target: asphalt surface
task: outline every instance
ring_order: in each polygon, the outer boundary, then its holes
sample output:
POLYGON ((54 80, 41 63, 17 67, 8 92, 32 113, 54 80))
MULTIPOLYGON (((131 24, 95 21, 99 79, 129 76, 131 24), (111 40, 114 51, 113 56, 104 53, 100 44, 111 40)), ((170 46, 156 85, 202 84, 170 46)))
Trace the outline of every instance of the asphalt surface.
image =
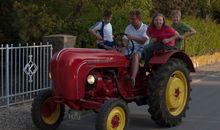
MULTIPOLYGON (((129 104, 130 112, 131 112, 130 117, 129 130, 186 130, 220 130, 220 68, 218 63, 213 70, 213 66, 206 66, 206 68, 200 68, 197 73, 192 75, 193 81, 191 85, 193 89, 191 93, 192 100, 190 102, 190 108, 186 114, 186 118, 184 118, 182 123, 178 126, 171 128, 160 128, 150 119, 150 115, 147 111, 148 106, 136 106, 136 103, 129 104)), ((95 130, 95 124, 96 116, 93 112, 92 114, 88 115, 80 120, 67 120, 63 121, 58 130, 95 130)))

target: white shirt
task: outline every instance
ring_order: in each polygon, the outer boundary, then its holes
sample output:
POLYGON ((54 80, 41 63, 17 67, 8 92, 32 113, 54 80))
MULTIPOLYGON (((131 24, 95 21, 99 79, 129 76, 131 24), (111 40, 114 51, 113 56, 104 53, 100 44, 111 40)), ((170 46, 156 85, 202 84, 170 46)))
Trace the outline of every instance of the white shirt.
MULTIPOLYGON (((111 23, 106 23, 108 24, 104 23, 105 24, 103 30, 104 36, 103 40, 104 38, 104 41, 107 41, 112 42, 113 40, 112 27, 111 23)), ((96 32, 100 35, 98 31, 99 30, 101 30, 102 26, 102 21, 101 21, 99 22, 98 22, 94 25, 91 27, 91 31, 92 30, 96 32)))
MULTIPOLYGON (((141 23, 141 25, 139 29, 135 29, 133 25, 131 24, 128 25, 125 30, 125 33, 131 35, 138 37, 141 37, 139 38, 143 37, 149 39, 149 36, 148 38, 146 31, 147 33, 147 28, 149 27, 145 24, 141 23)), ((149 43, 148 42, 148 40, 146 40, 145 44, 149 43)), ((137 42, 136 41, 132 41, 136 44, 138 44, 137 42)), ((125 35, 124 39, 128 39, 125 35)), ((145 45, 143 44, 139 44, 140 45, 145 45)))
MULTIPOLYGON (((141 25, 139 29, 135 29, 133 25, 131 24, 130 24, 126 27, 125 32, 126 34, 133 35, 133 36, 142 38, 143 37, 149 39, 148 35, 147 37, 147 31, 146 33, 148 26, 145 24, 141 23, 141 25)), ((133 40, 134 44, 134 50, 135 52, 141 49, 142 51, 144 47, 144 46, 149 43, 148 41, 150 40, 145 40, 147 41, 143 44, 140 44, 133 40)), ((128 46, 131 50, 132 47, 132 45, 131 41, 129 41, 128 46)), ((124 39, 128 39, 125 35, 123 38, 124 39)))

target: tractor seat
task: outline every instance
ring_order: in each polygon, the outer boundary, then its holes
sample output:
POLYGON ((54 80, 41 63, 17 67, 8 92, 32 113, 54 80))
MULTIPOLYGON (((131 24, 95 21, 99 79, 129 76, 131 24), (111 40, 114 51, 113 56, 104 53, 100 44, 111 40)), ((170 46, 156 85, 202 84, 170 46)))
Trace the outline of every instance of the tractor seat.
POLYGON ((171 50, 160 50, 154 51, 154 54, 161 54, 173 51, 173 49, 171 50))

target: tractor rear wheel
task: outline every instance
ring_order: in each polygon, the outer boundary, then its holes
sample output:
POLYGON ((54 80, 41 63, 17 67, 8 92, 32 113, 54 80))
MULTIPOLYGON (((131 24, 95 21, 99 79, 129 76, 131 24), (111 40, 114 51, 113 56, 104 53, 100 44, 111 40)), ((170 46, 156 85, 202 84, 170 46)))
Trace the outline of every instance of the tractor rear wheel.
POLYGON ((186 109, 187 111, 190 95, 190 81, 189 70, 188 70, 186 65, 183 61, 178 59, 172 58, 166 64, 162 66, 155 72, 150 81, 150 89, 149 104, 149 108, 148 110, 151 115, 151 118, 159 125, 165 127, 170 127, 175 126, 181 123, 182 119, 185 115, 186 109))
POLYGON ((34 99, 34 100, 32 104, 31 112, 32 116, 32 119, 37 128, 41 129, 42 130, 53 130, 57 128, 62 121, 64 116, 65 108, 65 107, 63 104, 57 103, 52 100, 52 92, 51 90, 47 90, 42 92, 34 99))
POLYGON ((124 101, 115 99, 111 99, 111 100, 106 101, 101 108, 101 109, 97 116, 96 123, 96 130, 126 130, 128 126, 129 118, 128 116, 129 112, 127 104, 124 101))

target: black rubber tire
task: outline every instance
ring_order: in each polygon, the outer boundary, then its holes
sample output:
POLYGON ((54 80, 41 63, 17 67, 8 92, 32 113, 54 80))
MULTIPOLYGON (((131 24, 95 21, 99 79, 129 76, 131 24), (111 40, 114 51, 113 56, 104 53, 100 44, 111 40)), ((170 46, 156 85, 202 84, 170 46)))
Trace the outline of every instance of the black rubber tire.
MULTIPOLYGON (((115 107, 119 107, 123 109, 125 114, 125 120, 126 118, 124 129, 121 130, 126 130, 128 128, 129 120, 129 110, 126 102, 122 100, 118 99, 111 99, 107 101, 102 105, 102 106, 97 116, 96 123, 96 130, 108 130, 107 127, 107 119, 110 113, 115 107)), ((116 130, 118 130, 117 128, 116 130)))
POLYGON ((65 106, 62 104, 60 104, 60 112, 59 116, 57 120, 54 124, 49 124, 45 123, 43 119, 42 118, 41 110, 41 106, 44 102, 45 101, 49 98, 52 97, 52 91, 50 90, 46 90, 41 92, 40 92, 38 96, 36 97, 35 98, 32 104, 31 112, 32 118, 32 120, 36 127, 42 130, 55 130, 60 124, 63 120, 64 115, 65 111, 65 106))
POLYGON ((148 110, 151 115, 151 119, 155 121, 159 126, 166 127, 170 127, 175 126, 181 123, 183 117, 185 117, 185 113, 188 108, 189 101, 190 97, 190 90, 191 92, 190 83, 191 79, 190 78, 189 71, 185 63, 181 60, 173 58, 171 58, 167 63, 156 70, 150 80, 149 99, 149 108, 148 110), (185 75, 186 81, 188 85, 188 94, 186 98, 186 103, 181 113, 179 114, 174 116, 168 111, 166 101, 166 89, 168 81, 172 73, 176 71, 180 71, 185 75))

